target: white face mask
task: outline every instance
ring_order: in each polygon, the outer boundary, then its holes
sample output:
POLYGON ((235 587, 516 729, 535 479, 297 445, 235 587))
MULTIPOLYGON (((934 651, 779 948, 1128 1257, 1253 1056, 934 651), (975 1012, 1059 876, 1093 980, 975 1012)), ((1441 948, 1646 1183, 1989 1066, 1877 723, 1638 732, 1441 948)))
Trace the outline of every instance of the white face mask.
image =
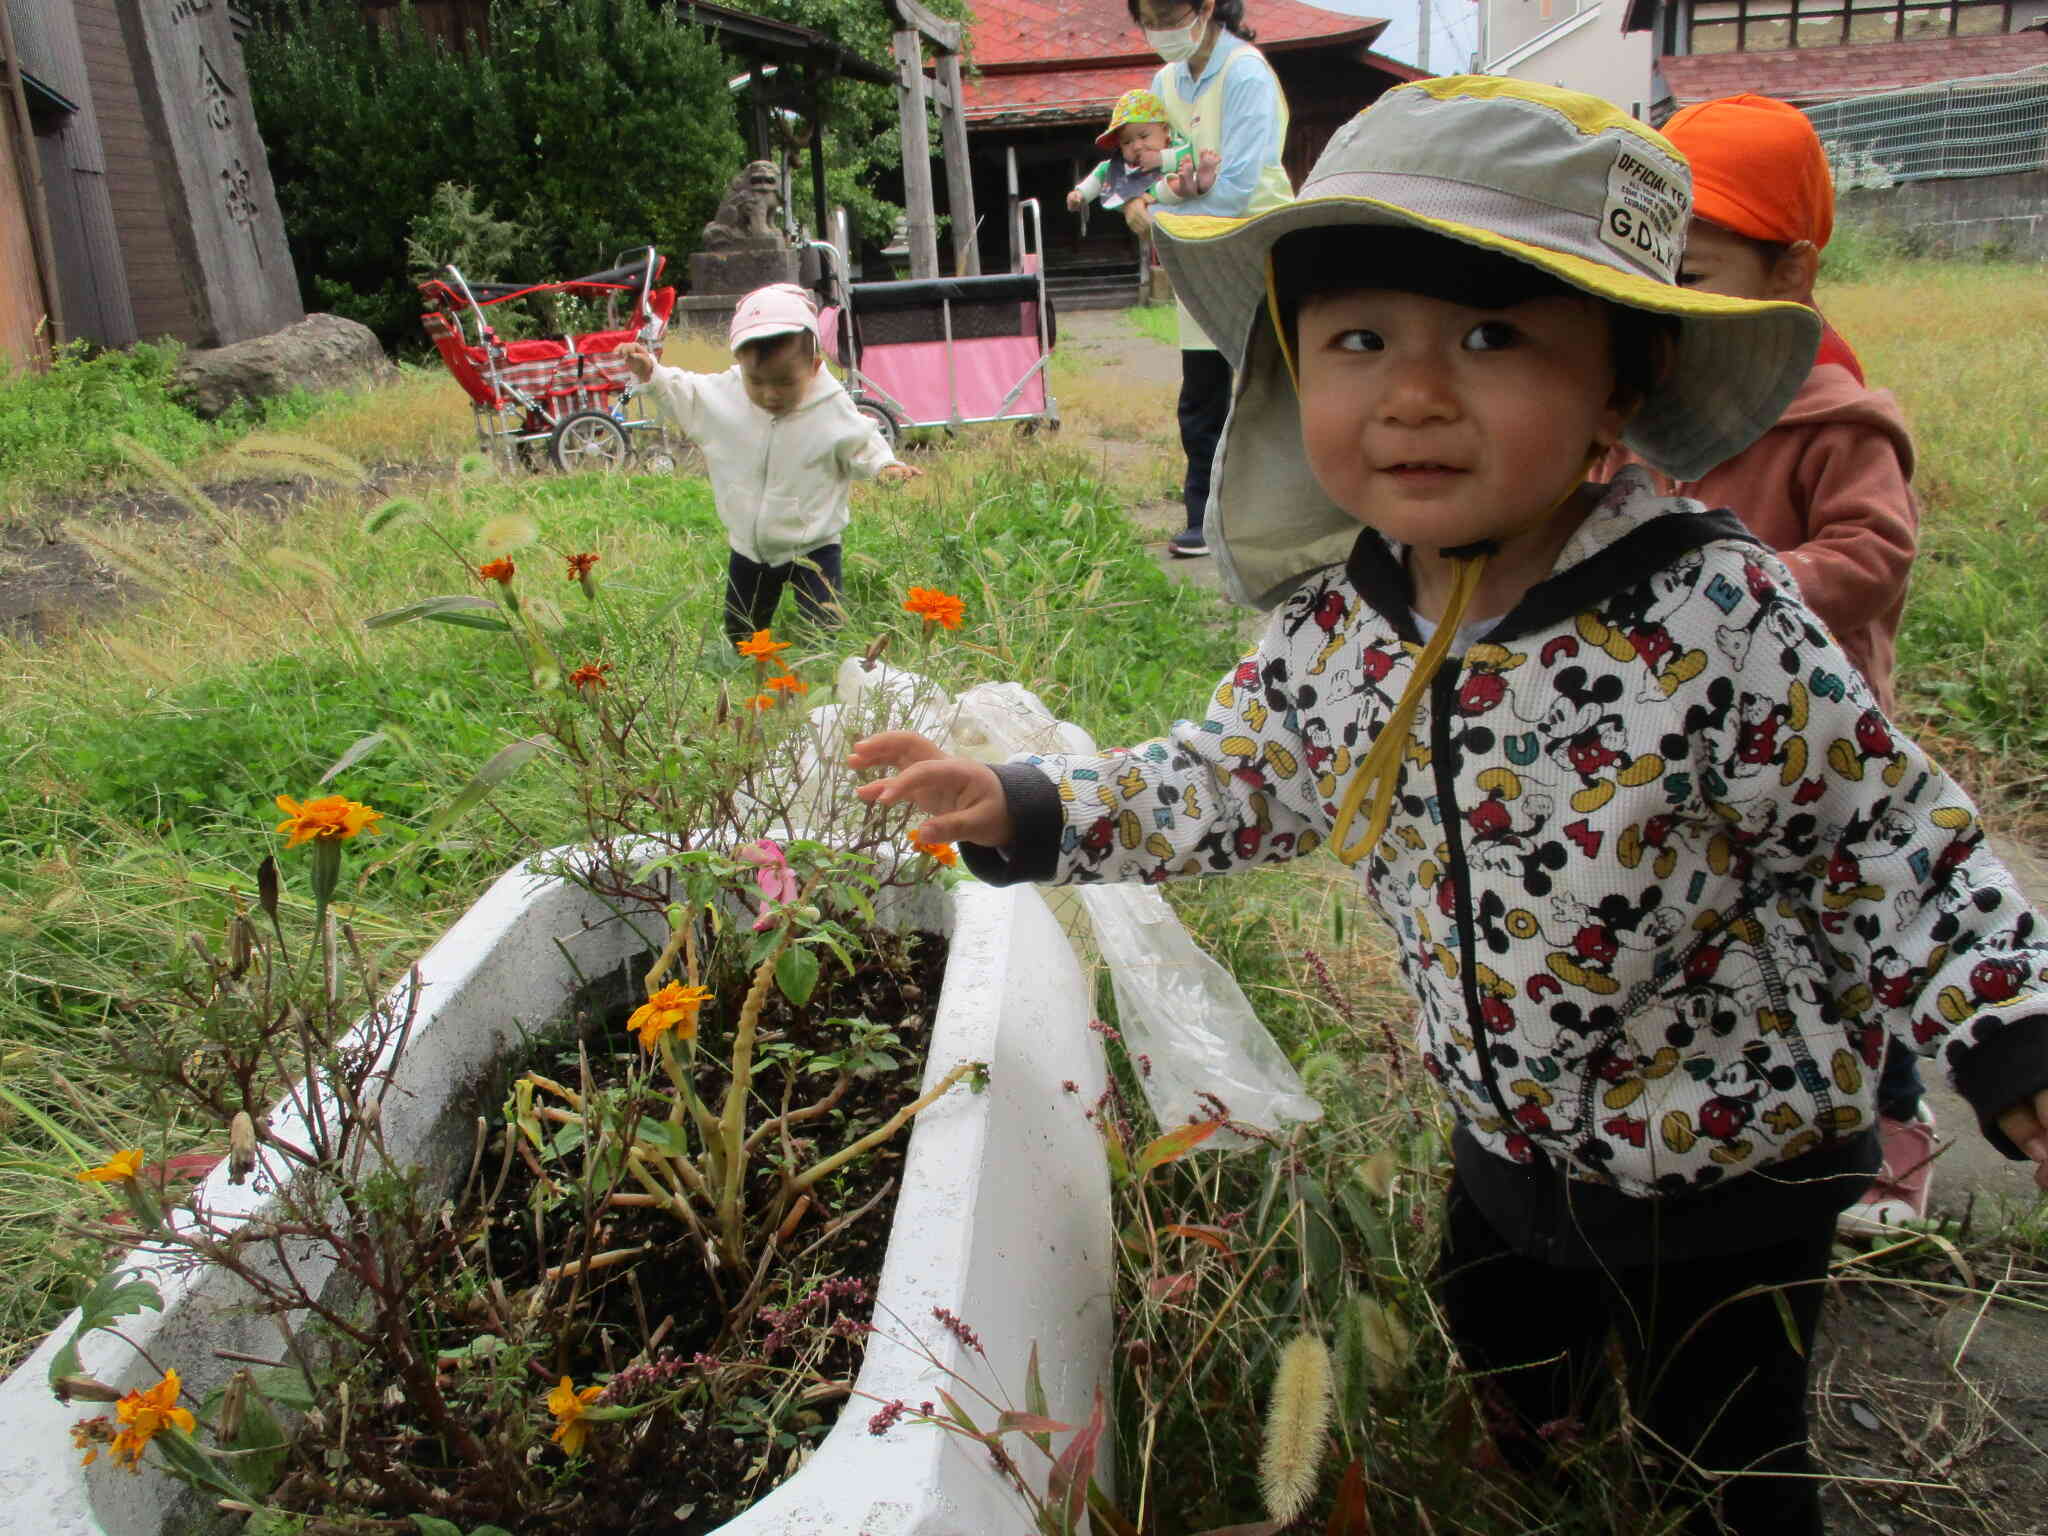
POLYGON ((1198 13, 1189 23, 1182 27, 1168 30, 1143 29, 1147 44, 1167 63, 1179 62, 1190 58, 1198 51, 1206 25, 1205 18, 1198 13))

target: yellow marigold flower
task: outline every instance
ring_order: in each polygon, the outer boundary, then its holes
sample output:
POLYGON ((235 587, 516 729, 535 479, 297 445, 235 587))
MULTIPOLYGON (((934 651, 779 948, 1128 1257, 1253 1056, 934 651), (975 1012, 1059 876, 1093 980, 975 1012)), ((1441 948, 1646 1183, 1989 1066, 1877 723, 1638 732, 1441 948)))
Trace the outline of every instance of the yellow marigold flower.
POLYGON ((601 559, 597 552, 581 552, 567 555, 567 571, 566 580, 579 581, 587 577, 594 566, 601 559))
POLYGON ((310 840, 339 842, 351 839, 365 831, 376 833, 383 814, 339 795, 326 796, 301 804, 288 795, 275 796, 276 805, 288 817, 274 830, 291 833, 287 850, 310 840))
POLYGON ((785 674, 768 678, 765 684, 766 689, 798 694, 806 693, 809 685, 792 673, 785 674))
POLYGON ((607 661, 582 664, 572 671, 568 680, 572 687, 579 690, 591 689, 606 690, 610 685, 605 675, 611 670, 612 664, 607 661))
POLYGON ((137 1469, 142 1452, 152 1438, 169 1425, 189 1434, 196 1430, 196 1419, 191 1412, 178 1405, 180 1382, 176 1369, 169 1369, 159 1383, 145 1391, 129 1392, 116 1406, 116 1416, 123 1427, 115 1439, 112 1448, 113 1458, 133 1471, 137 1469))
POLYGON ((499 557, 484 564, 478 568, 478 574, 481 579, 496 581, 503 585, 509 585, 514 578, 516 571, 515 561, 508 557, 499 557))
POLYGON ((939 590, 912 586, 902 607, 907 611, 924 618, 927 622, 948 630, 959 629, 964 615, 964 601, 959 597, 939 590))
POLYGON ((662 1034, 672 1029, 681 1040, 693 1039, 697 1031, 698 1014, 703 1004, 711 999, 712 993, 704 988, 671 982, 660 989, 629 1017, 628 1027, 638 1032, 641 1049, 652 1052, 662 1034))
POLYGON ((777 641, 773 638, 772 629, 763 629, 754 633, 749 639, 735 642, 736 649, 741 656, 761 661, 773 660, 780 652, 790 648, 793 642, 777 641))
POLYGON ((597 1384, 578 1391, 569 1376, 563 1376, 546 1400, 549 1411, 557 1421, 551 1439, 562 1446, 567 1455, 574 1456, 580 1454, 591 1427, 584 1417, 587 1407, 601 1395, 604 1388, 597 1384))
POLYGON ((927 842, 913 833, 910 838, 913 851, 929 856, 944 867, 955 867, 959 862, 959 855, 954 844, 943 842, 927 842))
POLYGON ((102 1166, 76 1173, 75 1177, 82 1182, 115 1183, 135 1179, 139 1174, 144 1161, 143 1149, 129 1149, 115 1152, 102 1166))
POLYGON ((774 695, 764 692, 750 697, 743 702, 743 707, 759 712, 764 712, 775 707, 777 700, 774 695))

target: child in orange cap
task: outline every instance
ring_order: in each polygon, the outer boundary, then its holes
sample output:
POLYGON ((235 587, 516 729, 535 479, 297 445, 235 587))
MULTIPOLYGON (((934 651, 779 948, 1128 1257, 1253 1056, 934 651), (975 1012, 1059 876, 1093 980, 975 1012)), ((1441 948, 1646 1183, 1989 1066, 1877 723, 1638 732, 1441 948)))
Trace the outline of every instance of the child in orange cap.
MULTIPOLYGON (((1860 365, 1849 345, 1826 323, 1812 372, 1778 424, 1749 447, 1697 480, 1665 489, 1729 509, 1784 557, 1808 605, 1821 617, 1868 681, 1886 716, 1894 714, 1893 652, 1916 546, 1917 508, 1910 486, 1915 449, 1896 401, 1889 391, 1866 389, 1860 365)), ((1791 300, 1814 308, 1814 282, 1834 221, 1834 191, 1826 154, 1807 116, 1783 101, 1744 93, 1687 107, 1666 122, 1663 133, 1691 162, 1696 200, 1678 281, 1701 290, 1742 298, 1791 300)), ((1893 1041, 1878 1085, 1878 1110, 1885 1166, 1864 1198, 1843 1213, 1843 1225, 1864 1232, 1926 1214, 1936 1136, 1913 1055, 1893 1041)), ((1885 734, 1872 712, 1872 734, 1885 734)))

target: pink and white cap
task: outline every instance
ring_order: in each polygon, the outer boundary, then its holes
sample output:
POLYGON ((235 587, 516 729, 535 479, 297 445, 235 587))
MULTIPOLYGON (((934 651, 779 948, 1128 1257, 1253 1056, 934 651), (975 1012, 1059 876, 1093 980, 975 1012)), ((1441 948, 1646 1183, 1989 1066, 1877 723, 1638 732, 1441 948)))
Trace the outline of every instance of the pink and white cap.
POLYGON ((744 344, 762 339, 801 332, 818 335, 816 310, 810 293, 794 283, 778 283, 757 289, 742 298, 734 311, 729 333, 729 346, 735 351, 744 344))

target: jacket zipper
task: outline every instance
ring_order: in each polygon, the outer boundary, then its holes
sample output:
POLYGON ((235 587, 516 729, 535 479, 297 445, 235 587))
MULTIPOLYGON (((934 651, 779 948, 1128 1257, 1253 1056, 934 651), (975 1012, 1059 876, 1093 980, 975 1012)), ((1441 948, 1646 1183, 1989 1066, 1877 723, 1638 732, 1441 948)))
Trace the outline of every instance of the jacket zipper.
MULTIPOLYGON (((766 554, 762 531, 772 458, 772 442, 778 419, 770 414, 762 454, 759 489, 757 493, 752 544, 758 554, 766 554)), ((760 563, 771 565, 778 563, 768 558, 760 563)))
POLYGON ((1472 911, 1471 888, 1462 841, 1462 823, 1455 795, 1455 776, 1452 770, 1451 720, 1455 717, 1460 661, 1450 658, 1431 681, 1430 728, 1433 774, 1447 847, 1445 878, 1453 880, 1460 969, 1460 986, 1484 1085, 1491 1101, 1511 1135, 1517 1124, 1502 1094, 1478 993, 1476 927, 1472 911))

